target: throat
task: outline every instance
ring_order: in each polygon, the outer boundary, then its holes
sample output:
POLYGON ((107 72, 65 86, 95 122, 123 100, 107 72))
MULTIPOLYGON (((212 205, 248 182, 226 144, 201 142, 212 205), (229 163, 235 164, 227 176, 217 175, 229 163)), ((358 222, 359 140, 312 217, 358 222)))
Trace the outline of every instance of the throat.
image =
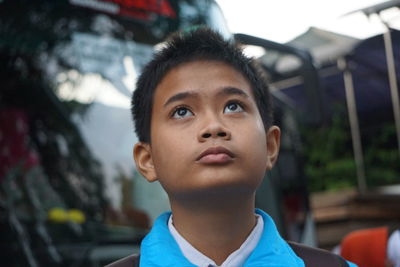
POLYGON ((256 225, 257 221, 254 211, 254 201, 250 199, 247 203, 242 201, 240 204, 227 205, 222 209, 198 208, 194 209, 186 206, 171 202, 171 206, 173 214, 173 225, 177 232, 194 248, 201 253, 214 261, 217 265, 221 265, 233 252, 239 249, 249 236, 256 225))

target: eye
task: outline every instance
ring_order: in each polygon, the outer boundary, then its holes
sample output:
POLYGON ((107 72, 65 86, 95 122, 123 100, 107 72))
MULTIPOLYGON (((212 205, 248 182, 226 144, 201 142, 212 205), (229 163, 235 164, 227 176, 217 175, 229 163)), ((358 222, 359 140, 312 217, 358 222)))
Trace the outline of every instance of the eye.
POLYGON ((172 115, 173 118, 178 119, 184 118, 187 117, 195 115, 187 108, 183 107, 180 107, 176 109, 175 110, 172 115))
POLYGON ((224 109, 224 113, 237 113, 242 112, 244 111, 242 107, 239 103, 233 102, 231 102, 226 105, 224 109))

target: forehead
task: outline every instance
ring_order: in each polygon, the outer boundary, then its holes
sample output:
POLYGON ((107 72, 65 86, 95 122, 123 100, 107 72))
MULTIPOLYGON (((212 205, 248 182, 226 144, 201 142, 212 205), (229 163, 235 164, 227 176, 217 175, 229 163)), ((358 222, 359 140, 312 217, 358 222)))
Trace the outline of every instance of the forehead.
POLYGON ((168 71, 155 90, 153 101, 154 105, 158 104, 167 98, 174 94, 184 92, 194 92, 201 95, 210 95, 217 94, 219 89, 227 87, 237 88, 246 92, 249 96, 254 97, 250 84, 243 74, 230 65, 224 62, 208 60, 200 60, 180 64, 176 67, 168 71))

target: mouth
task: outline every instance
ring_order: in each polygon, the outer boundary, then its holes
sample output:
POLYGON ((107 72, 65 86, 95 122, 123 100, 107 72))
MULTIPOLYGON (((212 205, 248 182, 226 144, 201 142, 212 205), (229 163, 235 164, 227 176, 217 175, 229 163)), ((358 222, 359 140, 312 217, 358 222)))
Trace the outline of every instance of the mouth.
POLYGON ((232 161, 235 157, 235 155, 229 150, 223 147, 219 146, 217 147, 213 147, 209 148, 202 152, 198 158, 197 157, 196 162, 206 164, 224 164, 232 161))

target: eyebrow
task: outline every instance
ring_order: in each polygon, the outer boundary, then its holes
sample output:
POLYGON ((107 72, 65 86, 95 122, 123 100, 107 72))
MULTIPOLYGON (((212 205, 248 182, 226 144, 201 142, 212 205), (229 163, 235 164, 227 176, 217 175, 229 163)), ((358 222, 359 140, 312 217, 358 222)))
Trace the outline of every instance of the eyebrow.
POLYGON ((240 89, 233 87, 223 87, 217 94, 217 96, 235 95, 238 95, 247 98, 249 98, 249 95, 244 91, 240 89))
POLYGON ((178 93, 172 96, 165 102, 164 107, 174 102, 176 102, 184 99, 191 98, 197 98, 198 96, 198 94, 194 92, 190 91, 186 91, 188 92, 184 92, 178 93))
MULTIPOLYGON (((175 102, 190 98, 198 98, 198 93, 191 91, 188 91, 184 92, 178 93, 172 96, 165 102, 163 106, 165 107, 170 104, 174 102, 175 102)), ((240 89, 233 87, 222 87, 216 95, 217 96, 238 95, 249 99, 249 95, 244 91, 240 89)))

